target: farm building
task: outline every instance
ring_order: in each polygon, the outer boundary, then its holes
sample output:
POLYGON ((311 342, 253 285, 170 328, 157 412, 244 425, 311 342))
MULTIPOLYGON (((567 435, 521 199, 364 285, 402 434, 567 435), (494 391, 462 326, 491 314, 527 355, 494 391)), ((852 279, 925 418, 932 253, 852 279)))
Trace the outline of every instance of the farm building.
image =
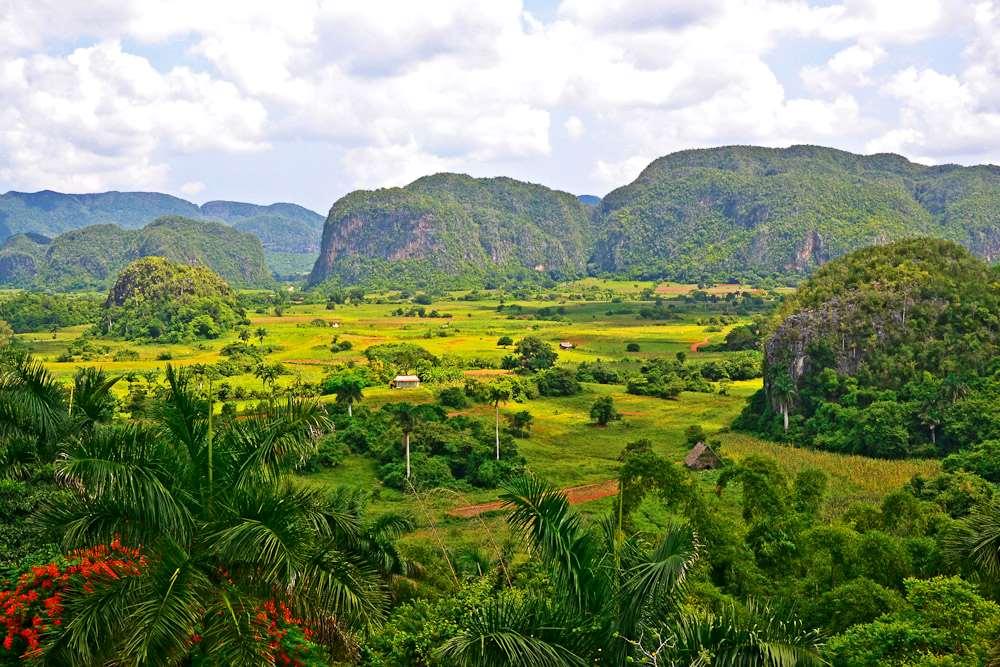
POLYGON ((419 387, 420 381, 418 376, 414 375, 398 375, 390 383, 390 387, 395 389, 414 388, 419 387))
POLYGON ((568 341, 563 341, 559 343, 559 345, 560 349, 567 350, 573 349, 575 347, 573 343, 568 341))
POLYGON ((697 442, 684 459, 684 465, 688 468, 694 470, 702 470, 718 468, 722 465, 721 458, 707 445, 703 442, 697 442))

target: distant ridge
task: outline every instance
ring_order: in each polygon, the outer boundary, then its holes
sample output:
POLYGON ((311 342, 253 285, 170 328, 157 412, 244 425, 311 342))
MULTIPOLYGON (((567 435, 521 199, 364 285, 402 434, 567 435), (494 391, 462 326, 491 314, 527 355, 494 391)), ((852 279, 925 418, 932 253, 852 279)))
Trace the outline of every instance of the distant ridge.
POLYGON ((171 195, 152 192, 109 192, 89 194, 68 194, 44 190, 32 193, 10 191, 0 196, 0 241, 20 233, 32 232, 54 237, 66 232, 94 225, 112 224, 127 230, 138 229, 162 216, 181 216, 189 219, 220 221, 255 235, 261 240, 269 260, 274 262, 272 269, 278 272, 308 272, 317 256, 324 216, 295 204, 281 203, 266 205, 226 201, 210 201, 201 206, 171 195))
POLYGON ((266 266, 260 240, 221 223, 166 215, 137 230, 124 229, 116 225, 102 224, 69 231, 52 239, 33 232, 14 235, 0 246, 0 285, 49 289, 105 289, 124 266, 141 257, 159 256, 185 264, 209 267, 236 287, 269 287, 274 283, 266 266))

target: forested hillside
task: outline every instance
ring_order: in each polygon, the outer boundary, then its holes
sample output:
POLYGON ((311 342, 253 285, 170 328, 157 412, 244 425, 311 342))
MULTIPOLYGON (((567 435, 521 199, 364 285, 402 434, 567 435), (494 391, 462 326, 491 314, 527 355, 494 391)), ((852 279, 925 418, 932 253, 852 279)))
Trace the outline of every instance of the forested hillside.
POLYGON ((439 174, 422 178, 405 187, 354 192, 336 201, 326 222, 320 256, 309 280, 314 285, 329 279, 350 283, 477 284, 493 277, 582 276, 591 235, 589 215, 585 206, 573 195, 507 178, 479 179, 457 174, 439 174))
POLYGON ((745 428, 834 451, 897 458, 919 455, 940 455, 985 445, 1000 438, 1000 268, 989 266, 955 243, 930 239, 916 239, 858 251, 824 266, 783 305, 765 345, 765 385, 745 411, 739 423, 745 428))
POLYGON ((10 238, 0 248, 0 285, 68 290, 106 288, 117 272, 134 259, 149 256, 162 256, 181 263, 207 266, 237 286, 262 287, 270 285, 271 278, 266 266, 260 241, 251 234, 243 233, 219 223, 198 221, 180 217, 163 217, 139 230, 129 230, 110 224, 93 226, 68 232, 51 239, 35 234, 21 234, 10 238))
POLYGON ((298 273, 308 272, 317 256, 324 218, 319 214, 294 204, 284 203, 264 205, 227 201, 210 201, 201 206, 179 198, 159 193, 141 192, 111 192, 88 194, 66 194, 49 191, 32 193, 9 192, 0 196, 0 242, 16 234, 33 233, 53 237, 63 233, 96 225, 114 225, 129 230, 138 229, 158 218, 166 216, 180 216, 196 220, 215 220, 252 234, 260 239, 274 271, 284 274, 290 266, 298 273))
POLYGON ((593 271, 692 280, 754 280, 765 276, 802 276, 821 264, 860 247, 915 236, 930 236, 959 242, 989 262, 1000 258, 1000 168, 993 166, 961 167, 950 165, 926 167, 892 154, 864 156, 817 146, 794 146, 787 149, 734 146, 710 149, 681 151, 661 158, 649 165, 633 183, 612 192, 602 200, 596 227, 599 232, 592 259, 593 271))

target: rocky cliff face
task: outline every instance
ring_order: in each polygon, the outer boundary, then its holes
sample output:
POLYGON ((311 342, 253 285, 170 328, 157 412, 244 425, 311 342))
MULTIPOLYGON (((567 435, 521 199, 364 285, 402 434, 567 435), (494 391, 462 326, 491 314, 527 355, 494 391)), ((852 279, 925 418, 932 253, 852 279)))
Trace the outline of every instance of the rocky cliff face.
POLYGON ((590 238, 590 218, 587 207, 570 194, 506 178, 478 179, 456 174, 439 174, 416 181, 405 188, 353 192, 335 203, 325 225, 319 256, 309 282, 315 285, 332 278, 340 281, 390 285, 394 281, 433 281, 439 284, 478 284, 489 277, 520 272, 534 272, 563 278, 584 274, 590 238))

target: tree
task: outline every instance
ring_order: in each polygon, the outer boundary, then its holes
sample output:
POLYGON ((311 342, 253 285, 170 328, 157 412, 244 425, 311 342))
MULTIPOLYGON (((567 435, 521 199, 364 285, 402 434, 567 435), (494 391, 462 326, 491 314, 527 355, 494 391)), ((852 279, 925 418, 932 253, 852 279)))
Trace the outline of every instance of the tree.
POLYGON ((485 665, 524 664, 558 666, 597 664, 701 664, 705 656, 713 656, 712 664, 764 664, 781 667, 822 664, 816 652, 816 636, 763 610, 751 608, 749 614, 726 614, 721 617, 686 613, 681 606, 688 576, 698 557, 698 547, 690 528, 673 524, 651 540, 625 533, 616 513, 601 523, 600 530, 592 530, 570 507, 565 495, 533 477, 521 477, 511 483, 502 497, 510 512, 507 520, 546 567, 553 589, 516 596, 499 595, 477 611, 458 633, 439 647, 435 654, 446 664, 485 665))
POLYGON ((521 367, 531 371, 536 371, 552 367, 557 359, 558 355, 551 345, 537 336, 526 336, 519 341, 515 347, 515 351, 518 356, 521 367))
POLYGON ((363 390, 367 385, 366 381, 356 373, 342 372, 328 378, 324 383, 324 392, 336 394, 336 403, 347 406, 348 416, 353 417, 352 406, 355 402, 360 402, 363 398, 363 390))
POLYGON ((273 389, 278 377, 287 373, 284 365, 279 362, 268 363, 262 362, 254 369, 254 376, 262 381, 265 389, 273 389))
POLYGON ((241 327, 238 332, 238 336, 241 341, 245 344, 249 342, 252 337, 252 333, 248 327, 241 327))
POLYGON ((261 345, 262 345, 265 338, 268 334, 267 330, 262 327, 258 327, 255 331, 255 336, 258 340, 261 345))
POLYGON ((497 346, 505 348, 513 344, 513 340, 511 336, 504 335, 499 338, 497 342, 497 346))
POLYGON ((615 408, 612 396, 604 396, 597 399, 590 408, 590 417, 593 422, 600 426, 606 426, 612 421, 621 420, 621 414, 615 408))
POLYGON ((287 477, 295 464, 315 451, 313 433, 327 429, 323 408, 318 403, 293 400, 269 406, 261 413, 214 424, 206 402, 193 391, 186 374, 167 366, 168 393, 153 422, 106 425, 67 449, 66 456, 55 463, 58 476, 71 482, 72 496, 51 507, 42 518, 44 524, 59 531, 67 548, 120 542, 140 546, 144 565, 134 576, 93 580, 94 591, 66 601, 65 636, 47 648, 46 662, 78 664, 113 664, 182 663, 195 649, 215 664, 266 664, 274 659, 255 619, 269 600, 283 604, 330 640, 349 637, 339 627, 360 633, 382 618, 388 594, 387 577, 405 573, 408 566, 394 555, 391 540, 409 524, 397 519, 370 525, 363 522, 357 506, 347 495, 336 496, 295 484, 287 477), (197 634, 202 638, 196 649, 190 638, 197 634))
POLYGON ((489 402, 495 407, 495 456, 496 460, 500 460, 500 414, 499 410, 501 403, 505 403, 515 397, 515 387, 507 380, 500 379, 493 382, 487 387, 487 394, 489 402))
POLYGON ((396 424, 401 430, 403 434, 405 457, 406 478, 409 479, 411 475, 410 442, 410 436, 415 429, 418 421, 418 415, 415 405, 405 402, 386 404, 382 409, 389 412, 396 424))
POLYGON ((640 344, 633 342, 626 344, 626 352, 640 352, 640 344))
POLYGON ((522 410, 515 413, 509 417, 512 434, 518 437, 527 438, 530 434, 530 430, 534 420, 532 414, 526 410, 522 410))

